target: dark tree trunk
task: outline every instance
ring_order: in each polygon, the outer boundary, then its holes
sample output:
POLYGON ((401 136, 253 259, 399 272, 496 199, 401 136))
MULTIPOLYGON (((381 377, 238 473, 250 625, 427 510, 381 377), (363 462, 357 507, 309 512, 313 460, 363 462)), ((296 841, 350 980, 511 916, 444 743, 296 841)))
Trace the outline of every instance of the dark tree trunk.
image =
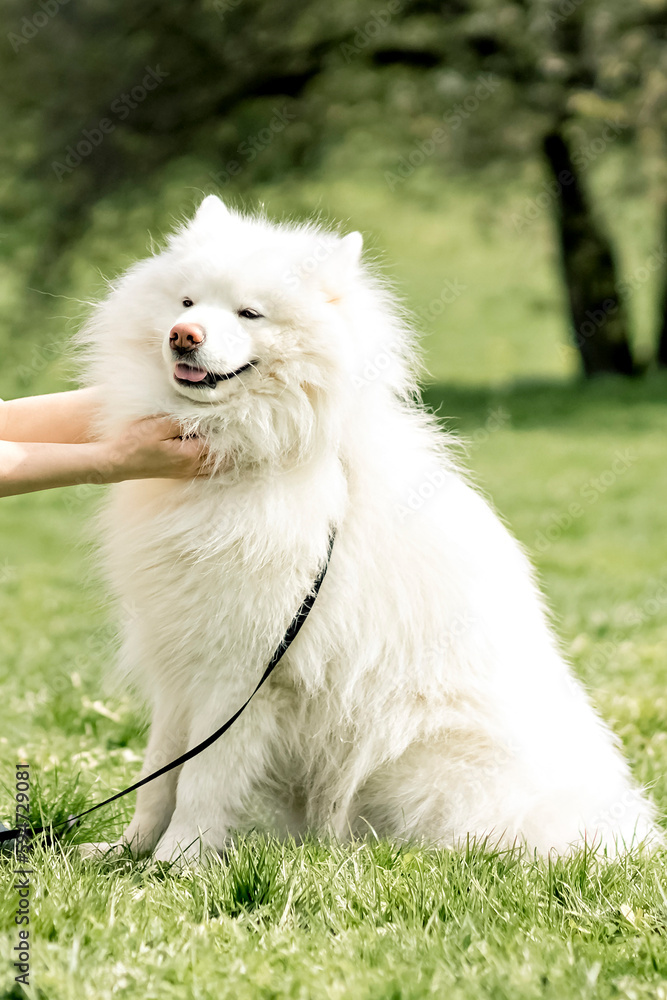
POLYGON ((660 367, 667 367, 667 292, 663 294, 661 310, 660 327, 657 354, 657 362, 660 367))
POLYGON ((560 130, 554 130, 545 137, 543 144, 544 153, 554 182, 556 220, 558 231, 561 259, 568 296, 572 332, 575 344, 580 353, 585 377, 608 373, 631 375, 636 372, 629 344, 627 315, 618 291, 617 275, 610 242, 594 218, 578 171, 565 138, 560 130))
MULTIPOLYGON (((667 367, 667 269, 663 273, 663 286, 660 300, 659 327, 656 357, 657 362, 660 367, 667 367)), ((664 254, 665 241, 667 243, 667 215, 665 215, 663 226, 663 231, 665 235, 665 240, 661 249, 661 253, 664 254)))

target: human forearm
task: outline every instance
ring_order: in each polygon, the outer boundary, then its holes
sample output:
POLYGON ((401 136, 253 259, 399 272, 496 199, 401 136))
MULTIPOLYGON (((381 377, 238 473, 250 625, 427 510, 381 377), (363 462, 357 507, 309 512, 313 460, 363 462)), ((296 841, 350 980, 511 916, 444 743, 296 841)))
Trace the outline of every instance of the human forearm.
POLYGON ((97 411, 99 394, 97 389, 92 388, 60 393, 16 399, 0 403, 0 439, 16 442, 45 442, 67 444, 91 442, 92 438, 92 424, 97 411))
POLYGON ((105 483, 115 481, 118 476, 117 471, 104 446, 95 443, 75 444, 30 443, 7 441, 0 441, 0 498, 58 487, 89 483, 105 483))
POLYGON ((136 421, 128 426, 115 438, 102 441, 73 444, 34 442, 0 441, 0 497, 20 494, 57 487, 88 483, 109 483, 132 479, 171 478, 187 479, 211 473, 206 446, 198 438, 183 438, 179 423, 164 417, 153 417, 136 421))

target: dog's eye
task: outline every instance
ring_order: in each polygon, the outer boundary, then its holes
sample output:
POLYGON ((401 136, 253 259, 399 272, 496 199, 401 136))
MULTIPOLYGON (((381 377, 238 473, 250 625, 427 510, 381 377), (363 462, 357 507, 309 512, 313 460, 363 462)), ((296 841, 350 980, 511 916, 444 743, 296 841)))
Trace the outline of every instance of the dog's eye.
POLYGON ((246 308, 238 311, 238 316, 242 318, 250 319, 254 319, 263 318, 261 314, 257 310, 250 308, 246 308))
POLYGON ((184 307, 188 308, 194 305, 194 301, 187 297, 183 299, 182 304, 184 307))

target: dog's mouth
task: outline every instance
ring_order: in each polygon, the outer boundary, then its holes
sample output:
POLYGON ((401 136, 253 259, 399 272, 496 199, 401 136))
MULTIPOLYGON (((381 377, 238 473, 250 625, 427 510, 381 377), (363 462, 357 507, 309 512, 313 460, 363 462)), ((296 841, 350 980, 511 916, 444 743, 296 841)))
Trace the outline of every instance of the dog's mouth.
POLYGON ((214 388, 220 382, 232 379, 253 367, 257 362, 251 361, 236 369, 223 373, 215 373, 199 367, 182 363, 176 364, 174 370, 174 379, 178 384, 192 388, 214 388))

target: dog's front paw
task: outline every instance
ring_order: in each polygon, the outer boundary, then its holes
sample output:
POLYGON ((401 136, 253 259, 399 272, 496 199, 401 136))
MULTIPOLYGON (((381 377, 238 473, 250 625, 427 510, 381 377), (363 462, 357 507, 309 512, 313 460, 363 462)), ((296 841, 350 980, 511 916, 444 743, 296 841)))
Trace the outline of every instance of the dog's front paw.
POLYGON ((117 857, 122 857, 130 852, 129 845, 123 839, 115 842, 101 842, 85 843, 77 846, 79 856, 83 859, 88 859, 99 860, 117 857))
POLYGON ((176 870, 180 871, 201 865, 209 865, 216 862, 220 856, 219 852, 206 836, 199 831, 193 832, 172 832, 168 830, 158 844, 154 854, 154 861, 167 863, 176 870))

